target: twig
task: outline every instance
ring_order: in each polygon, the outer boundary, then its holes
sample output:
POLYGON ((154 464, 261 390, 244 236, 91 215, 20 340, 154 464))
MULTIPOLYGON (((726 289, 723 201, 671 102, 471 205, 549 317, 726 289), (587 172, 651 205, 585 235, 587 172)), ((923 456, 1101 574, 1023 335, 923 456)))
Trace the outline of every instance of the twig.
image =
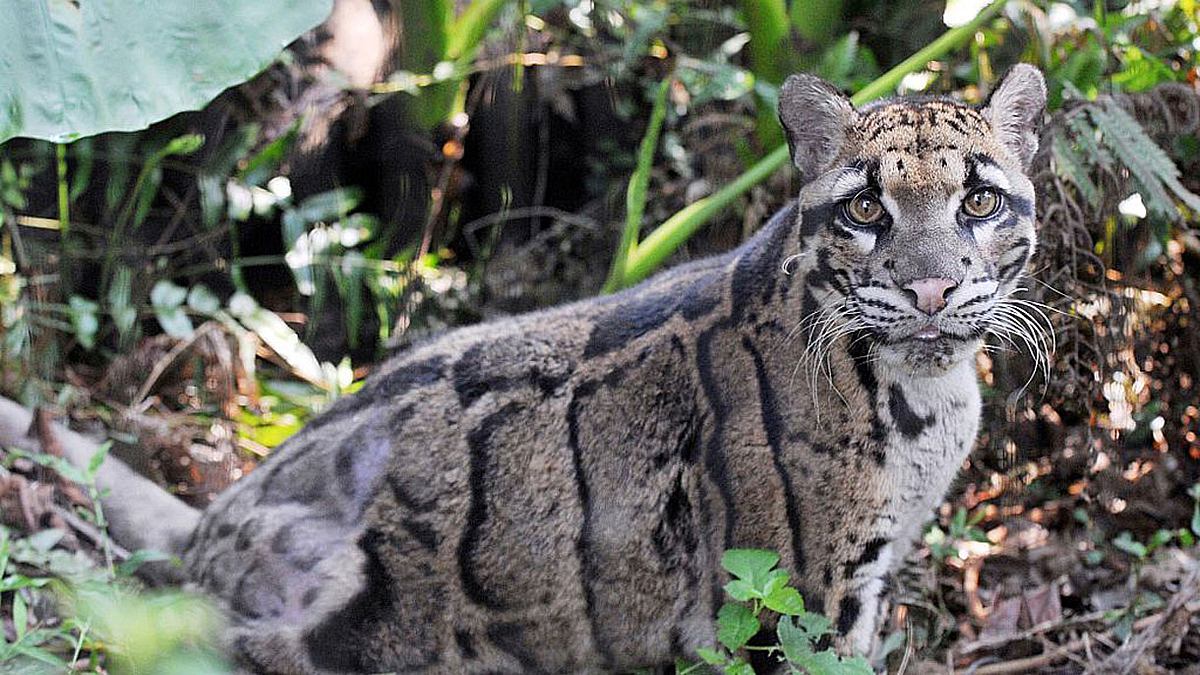
POLYGON ((960 655, 967 655, 977 651, 1004 646, 1014 642, 1023 641, 1049 632, 1053 632, 1073 626, 1103 620, 1108 611, 1096 611, 1091 613, 1072 617, 1058 621, 1040 623, 1019 633, 982 639, 966 644, 957 650, 960 655))
POLYGON ((990 664, 979 667, 955 670, 955 675, 1006 675, 1012 673, 1028 673, 1049 665, 1084 647, 1086 643, 1081 638, 1070 642, 1053 651, 1036 656, 990 664))
POLYGON ((191 336, 177 343, 171 350, 155 363, 149 375, 131 402, 131 406, 135 406, 146 398, 151 390, 158 380, 180 355, 189 349, 202 337, 206 336, 217 328, 219 324, 212 322, 207 322, 193 332, 191 336))
MULTIPOLYGON (((1041 667, 1046 666, 1058 660, 1068 658, 1070 654, 1089 647, 1088 639, 1080 638, 1040 655, 985 665, 976 668, 970 667, 954 670, 955 675, 1005 675, 1011 673, 1019 673, 1032 672, 1041 667)), ((1134 622, 1132 629, 1136 631, 1146 629, 1160 621, 1164 621, 1173 610, 1162 612, 1146 616, 1134 622)), ((1200 600, 1185 603, 1178 607, 1190 613, 1200 612, 1200 600)), ((1041 632, 1066 626, 1069 622, 1064 622, 1054 626, 1041 627, 1041 632)), ((1195 572, 1190 578, 1195 585, 1195 572)), ((1082 623, 1086 621, 1079 620, 1072 623, 1082 623)), ((1016 636, 1007 641, 1016 640, 1016 636)), ((1103 634, 1096 634, 1097 639, 1103 634)))
POLYGON ((52 508, 54 513, 75 530, 82 534, 98 546, 104 546, 106 542, 114 556, 123 560, 127 559, 132 555, 129 551, 113 541, 94 526, 81 518, 70 510, 54 504, 52 508))
POLYGON ((1142 631, 1128 641, 1097 667, 1096 672, 1127 674, 1139 663, 1147 650, 1159 644, 1174 631, 1164 630, 1168 623, 1177 621, 1177 617, 1184 617, 1185 628, 1188 617, 1200 610, 1200 600, 1193 600, 1200 592, 1200 569, 1195 569, 1181 582, 1179 591, 1173 596, 1164 611, 1154 616, 1155 620, 1146 624, 1142 631))

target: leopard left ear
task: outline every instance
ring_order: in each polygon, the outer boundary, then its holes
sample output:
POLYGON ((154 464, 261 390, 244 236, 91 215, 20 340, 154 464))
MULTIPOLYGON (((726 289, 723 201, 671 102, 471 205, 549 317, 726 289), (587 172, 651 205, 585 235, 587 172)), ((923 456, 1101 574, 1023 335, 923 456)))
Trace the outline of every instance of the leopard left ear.
POLYGON ((1038 147, 1038 134, 1046 101, 1046 85, 1042 74, 1036 67, 1026 64, 1018 64, 1010 70, 990 97, 982 113, 990 121, 997 136, 1027 169, 1038 147))
POLYGON ((807 74, 797 74, 789 77, 781 87, 779 95, 778 115, 786 134, 793 162, 805 180, 810 180, 822 171, 841 153, 857 114, 851 102, 837 88, 818 77, 807 74))

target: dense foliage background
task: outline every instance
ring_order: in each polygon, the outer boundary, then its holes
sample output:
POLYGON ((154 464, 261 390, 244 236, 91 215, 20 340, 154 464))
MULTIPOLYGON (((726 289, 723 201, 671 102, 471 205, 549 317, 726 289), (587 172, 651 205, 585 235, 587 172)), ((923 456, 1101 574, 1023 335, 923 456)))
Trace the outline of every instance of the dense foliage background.
MULTIPOLYGON (((0 62, 0 138, 19 136, 0 145, 0 392, 114 439, 112 451, 198 506, 249 470, 331 400, 353 389, 385 355, 442 329, 619 289, 660 267, 736 246, 798 190, 774 117, 777 86, 791 71, 814 71, 864 100, 897 92, 943 94, 978 104, 1013 62, 1035 63, 1047 74, 1051 102, 1036 171, 1042 246, 1026 294, 1053 339, 995 343, 979 360, 987 417, 978 448, 898 581, 884 645, 890 669, 914 672, 1196 672, 1200 654, 1200 402, 1200 238, 1192 228, 1200 209, 1200 105, 1195 1, 867 2, 852 0, 336 0, 332 3, 266 0, 217 21, 200 20, 164 1, 159 18, 184 27, 160 32, 152 15, 86 15, 88 4, 56 3, 55 26, 69 33, 106 19, 104 35, 156 35, 127 60, 154 74, 124 79, 156 87, 150 93, 106 88, 121 54, 74 55, 101 86, 56 89, 55 72, 36 71, 58 54, 18 21, 4 23, 0 62), (267 68, 196 111, 177 114, 140 131, 117 132, 202 103, 187 96, 240 82, 274 54, 227 60, 228 34, 261 36, 259 46, 292 42, 267 68), (119 109, 142 95, 164 105, 119 109)), ((89 473, 64 466, 44 430, 45 455, 0 452, 0 671, 224 672, 206 639, 215 616, 192 597, 141 593, 128 573, 151 554, 119 550, 107 538, 89 473)))

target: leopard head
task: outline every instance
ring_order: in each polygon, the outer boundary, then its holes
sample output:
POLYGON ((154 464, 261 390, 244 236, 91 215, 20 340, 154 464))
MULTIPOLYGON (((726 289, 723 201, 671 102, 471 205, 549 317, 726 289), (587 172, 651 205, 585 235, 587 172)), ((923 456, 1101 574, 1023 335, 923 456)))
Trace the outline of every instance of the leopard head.
POLYGON ((1035 194, 1027 170, 1037 147, 1037 133, 1047 93, 1041 72, 1029 65, 1015 66, 981 109, 943 98, 899 98, 857 108, 833 86, 812 75, 793 75, 781 89, 779 110, 795 163, 806 182, 800 193, 800 258, 809 260, 806 284, 808 320, 817 343, 829 335, 866 341, 879 360, 915 374, 937 374, 974 355, 989 331, 1007 340, 1025 341, 1017 333, 1036 330, 1014 296, 1035 247, 1035 194))

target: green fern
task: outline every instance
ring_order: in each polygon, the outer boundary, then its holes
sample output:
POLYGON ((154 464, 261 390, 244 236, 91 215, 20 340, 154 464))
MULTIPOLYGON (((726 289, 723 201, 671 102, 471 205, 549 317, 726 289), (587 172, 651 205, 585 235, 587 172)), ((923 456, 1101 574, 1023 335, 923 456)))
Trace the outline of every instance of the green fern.
POLYGON ((1121 163, 1129 170, 1139 187, 1148 210, 1168 219, 1177 220, 1180 216, 1175 200, 1181 201, 1193 210, 1200 210, 1200 200, 1178 182, 1178 168, 1159 146, 1150 138, 1136 121, 1123 110, 1111 104, 1105 105, 1093 105, 1088 107, 1088 115, 1101 132, 1102 140, 1114 153, 1121 163))
POLYGON ((1096 205, 1101 201, 1100 191, 1090 176, 1089 164, 1071 142, 1062 137, 1055 137, 1052 141, 1052 152, 1057 172, 1076 186, 1084 200, 1089 204, 1096 205))
POLYGON ((1084 103, 1083 110, 1068 117, 1064 130, 1051 139, 1051 153, 1056 173, 1075 186, 1081 198, 1093 207, 1101 207, 1106 193, 1119 198, 1105 185, 1112 181, 1096 180, 1098 169, 1118 177, 1124 169, 1143 199, 1148 211, 1158 217, 1173 221, 1185 220, 1180 205, 1193 212, 1200 212, 1200 199, 1180 182, 1178 167, 1162 148, 1150 137, 1137 120, 1112 100, 1084 103))
POLYGON ((1111 154, 1098 140, 1098 132, 1087 120, 1085 116, 1079 115, 1068 118, 1067 126, 1072 130, 1072 139, 1079 144, 1082 155, 1092 159, 1091 164, 1106 169, 1112 169, 1114 162, 1111 154))

